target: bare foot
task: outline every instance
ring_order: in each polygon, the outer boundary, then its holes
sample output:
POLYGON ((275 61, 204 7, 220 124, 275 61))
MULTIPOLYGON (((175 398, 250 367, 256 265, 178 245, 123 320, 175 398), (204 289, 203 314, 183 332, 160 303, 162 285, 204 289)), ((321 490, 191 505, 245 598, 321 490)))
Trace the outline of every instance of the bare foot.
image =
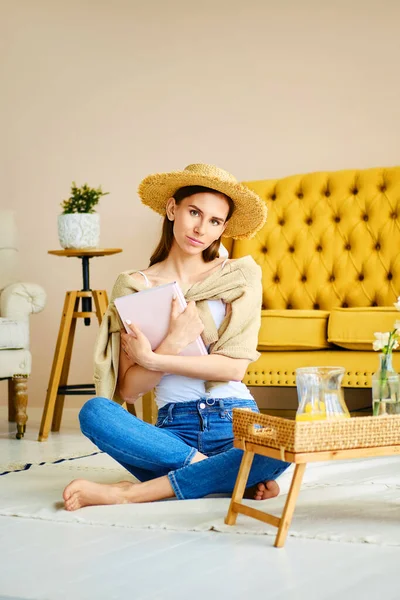
POLYGON ((129 502, 129 492, 135 484, 125 481, 114 484, 100 484, 82 479, 78 479, 72 481, 65 489, 63 494, 65 509, 69 511, 73 511, 85 506, 100 505, 122 504, 129 502))
POLYGON ((261 482, 256 485, 249 488, 246 488, 244 496, 246 498, 258 500, 264 500, 268 499, 273 498, 279 495, 280 490, 279 486, 275 480, 271 480, 269 481, 261 482))

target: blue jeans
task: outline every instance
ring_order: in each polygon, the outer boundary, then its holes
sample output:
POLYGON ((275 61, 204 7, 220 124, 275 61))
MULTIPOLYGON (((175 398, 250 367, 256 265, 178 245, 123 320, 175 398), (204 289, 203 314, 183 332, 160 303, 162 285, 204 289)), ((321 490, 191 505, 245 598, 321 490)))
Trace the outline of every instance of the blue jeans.
MULTIPOLYGON (((182 403, 171 403, 159 410, 157 422, 155 426, 142 421, 111 400, 97 396, 84 404, 79 415, 81 430, 98 448, 108 454, 142 482, 167 475, 177 499, 193 499, 216 493, 231 494, 235 484, 243 453, 240 449, 233 448, 232 408, 249 408, 255 412, 260 412, 254 400, 228 399, 204 399, 182 403), (194 463, 190 463, 198 451, 210 458, 194 463)), ((262 481, 275 480, 290 464, 285 462, 255 454, 247 485, 252 486, 262 481)))

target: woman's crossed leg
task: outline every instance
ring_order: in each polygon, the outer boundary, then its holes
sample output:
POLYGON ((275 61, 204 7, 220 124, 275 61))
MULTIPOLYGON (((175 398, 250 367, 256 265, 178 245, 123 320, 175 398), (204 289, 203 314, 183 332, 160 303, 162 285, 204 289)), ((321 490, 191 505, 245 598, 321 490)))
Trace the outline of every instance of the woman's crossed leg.
MULTIPOLYGON (((231 448, 218 454, 208 457, 186 443, 170 431, 159 429, 134 417, 117 404, 104 398, 94 398, 85 404, 80 414, 82 432, 101 449, 106 452, 139 479, 141 483, 123 481, 116 484, 99 484, 85 480, 75 480, 66 487, 63 494, 66 510, 75 510, 87 505, 136 503, 154 501, 175 497, 180 499, 197 498, 216 493, 231 494, 235 483, 242 456, 242 450, 231 448)), ((255 455, 248 482, 251 487, 247 491, 246 496, 261 500, 276 496, 279 492, 279 487, 275 480, 287 467, 288 463, 257 455, 255 455)))

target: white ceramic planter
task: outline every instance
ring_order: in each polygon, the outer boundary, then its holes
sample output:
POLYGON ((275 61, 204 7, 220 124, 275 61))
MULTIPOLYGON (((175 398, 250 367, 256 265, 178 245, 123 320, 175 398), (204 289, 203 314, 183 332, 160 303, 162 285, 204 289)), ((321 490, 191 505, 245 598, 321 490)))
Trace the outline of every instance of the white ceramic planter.
POLYGON ((70 214, 63 214, 58 216, 58 232, 60 244, 63 248, 89 248, 98 247, 100 236, 100 215, 96 213, 72 213, 70 214))

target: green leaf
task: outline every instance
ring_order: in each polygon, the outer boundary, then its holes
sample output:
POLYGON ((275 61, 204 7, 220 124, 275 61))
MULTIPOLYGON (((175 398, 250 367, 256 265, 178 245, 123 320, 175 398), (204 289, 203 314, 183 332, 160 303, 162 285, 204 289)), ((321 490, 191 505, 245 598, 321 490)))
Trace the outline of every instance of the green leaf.
POLYGON ((63 214, 80 213, 95 213, 94 209, 97 205, 101 197, 109 194, 109 192, 103 192, 100 185, 98 188, 91 188, 86 182, 80 187, 76 186, 76 182, 72 182, 70 197, 67 199, 62 201, 61 206, 63 209, 63 214))

